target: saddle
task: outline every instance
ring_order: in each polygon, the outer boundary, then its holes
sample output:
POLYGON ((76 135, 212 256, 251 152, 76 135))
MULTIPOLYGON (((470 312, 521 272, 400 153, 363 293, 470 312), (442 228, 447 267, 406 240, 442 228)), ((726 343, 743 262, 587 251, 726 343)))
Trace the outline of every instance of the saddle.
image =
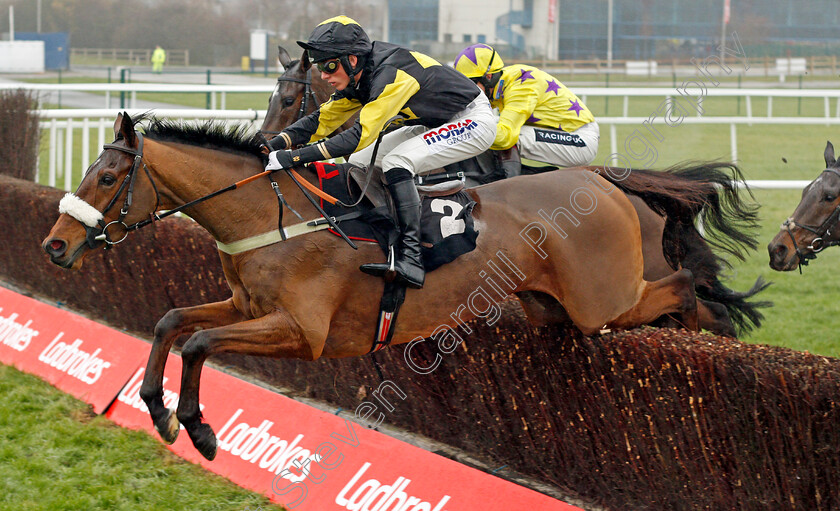
MULTIPOLYGON (((454 180, 449 179, 430 185, 417 185, 421 200, 421 230, 420 237, 423 264, 426 272, 430 272, 466 253, 475 249, 478 233, 475 228, 471 213, 476 203, 464 190, 464 179, 454 180)), ((333 165, 329 173, 325 172, 327 164, 320 163, 318 168, 319 182, 324 190, 332 194, 326 187, 339 188, 335 191, 356 198, 352 203, 358 202, 357 207, 367 211, 358 219, 369 228, 385 253, 396 243, 399 232, 396 226, 394 205, 389 192, 385 188, 384 174, 379 168, 368 169, 349 164, 333 165), (324 184, 326 176, 337 181, 337 185, 324 184)), ((386 281, 380 301, 380 309, 370 353, 375 352, 390 344, 398 317, 406 292, 405 284, 396 280, 386 281)))
MULTIPOLYGON (((384 173, 374 168, 369 175, 368 170, 349 163, 337 164, 314 162, 313 166, 317 174, 320 188, 351 208, 340 205, 334 205, 321 201, 321 205, 325 212, 334 219, 349 238, 362 241, 377 242, 386 255, 397 240, 399 232, 396 226, 394 205, 384 183, 384 173)), ((451 180, 433 185, 417 186, 421 196, 421 246, 425 271, 430 272, 474 249, 478 235, 472 217, 472 210, 476 203, 464 190, 464 182, 451 180)))
POLYGON ((439 183, 454 179, 464 181, 466 187, 473 187, 522 175, 528 175, 557 170, 559 167, 528 159, 522 159, 518 147, 514 146, 506 150, 488 150, 477 156, 449 165, 418 178, 418 184, 423 185, 439 183))
MULTIPOLYGON (((384 173, 377 167, 369 169, 347 163, 347 188, 351 195, 356 196, 363 192, 365 197, 374 207, 387 206, 392 214, 395 212, 389 193, 386 188, 384 173), (368 172, 372 173, 369 177, 368 172)), ((465 182, 457 179, 448 179, 434 184, 418 184, 417 189, 420 197, 442 197, 456 194, 465 188, 465 182)))

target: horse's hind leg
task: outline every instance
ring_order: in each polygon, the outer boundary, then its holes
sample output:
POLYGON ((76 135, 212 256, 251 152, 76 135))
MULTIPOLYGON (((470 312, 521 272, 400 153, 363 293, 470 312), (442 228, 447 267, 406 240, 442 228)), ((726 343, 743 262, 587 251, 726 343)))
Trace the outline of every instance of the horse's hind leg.
POLYGON ((737 333, 726 306, 720 303, 698 299, 698 311, 700 327, 709 331, 717 335, 737 338, 737 333))
MULTIPOLYGON (((700 329, 707 330, 717 335, 737 338, 737 333, 727 309, 725 305, 715 302, 698 299, 697 300, 697 309, 700 329)), ((683 326, 681 322, 669 314, 660 318, 653 323, 654 326, 665 328, 679 328, 683 326)))
POLYGON ((694 280, 690 271, 683 269, 665 278, 652 282, 646 282, 641 297, 633 307, 608 324, 608 328, 631 328, 650 323, 662 315, 672 313, 678 313, 682 316, 684 327, 690 330, 699 331, 697 301, 694 289, 694 280))
POLYGON ((564 307, 553 297, 545 293, 537 291, 523 291, 515 293, 520 302, 530 323, 535 326, 539 327, 551 324, 569 323, 572 321, 564 307))
POLYGON ((174 342, 180 335, 192 332, 200 328, 210 328, 241 321, 245 318, 233 305, 232 299, 226 301, 170 310, 156 325, 154 340, 139 393, 148 408, 155 428, 165 442, 170 444, 175 441, 179 432, 179 423, 173 410, 167 409, 163 402, 163 376, 168 354, 174 342))
POLYGON ((222 352, 279 358, 290 358, 315 359, 320 353, 314 352, 297 323, 284 312, 278 311, 263 317, 225 326, 196 332, 185 344, 182 350, 183 365, 180 398, 177 411, 177 418, 184 426, 197 450, 208 460, 214 459, 217 451, 217 443, 214 431, 207 423, 203 422, 199 406, 199 383, 202 367, 207 357, 213 354, 222 352))

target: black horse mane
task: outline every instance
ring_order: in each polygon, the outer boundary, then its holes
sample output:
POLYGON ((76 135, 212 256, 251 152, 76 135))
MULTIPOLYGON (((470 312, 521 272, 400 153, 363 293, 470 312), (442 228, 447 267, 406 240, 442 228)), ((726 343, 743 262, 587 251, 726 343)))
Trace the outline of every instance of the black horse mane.
POLYGON ((174 142, 235 153, 242 153, 262 157, 261 146, 263 139, 259 133, 253 132, 248 124, 230 124, 215 120, 211 120, 204 122, 187 122, 156 118, 146 113, 133 120, 135 127, 142 122, 144 135, 153 140, 174 142))

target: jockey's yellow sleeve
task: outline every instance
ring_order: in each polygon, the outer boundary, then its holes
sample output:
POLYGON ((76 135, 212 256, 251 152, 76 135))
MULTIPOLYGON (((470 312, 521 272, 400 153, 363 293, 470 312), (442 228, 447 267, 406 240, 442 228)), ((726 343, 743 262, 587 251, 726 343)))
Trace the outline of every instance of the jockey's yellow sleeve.
POLYGON ((328 101, 321 106, 316 132, 311 136, 309 142, 313 142, 325 138, 338 128, 362 107, 361 103, 344 98, 335 98, 334 95, 328 101))
POLYGON ((411 97, 420 90, 420 86, 417 79, 400 69, 396 68, 387 69, 388 81, 376 94, 375 98, 361 109, 359 120, 362 130, 356 150, 366 147, 376 140, 386 121, 399 114, 411 97), (389 76, 393 73, 393 79, 389 76))
POLYGON ((283 131, 292 145, 316 142, 330 135, 358 110, 359 118, 352 127, 321 142, 302 148, 296 161, 302 164, 318 160, 345 156, 362 149, 375 142, 385 123, 394 116, 399 116, 405 125, 421 125, 433 128, 445 123, 467 107, 481 93, 475 84, 453 68, 442 65, 430 57, 393 44, 375 41, 371 52, 367 57, 359 83, 336 93, 317 110, 299 120, 283 131))
POLYGON ((547 73, 534 67, 525 65, 513 65, 503 68, 501 77, 492 94, 492 106, 499 109, 500 115, 496 137, 490 149, 499 150, 508 149, 517 143, 521 127, 526 124, 572 132, 584 125, 594 121, 594 116, 578 97, 562 84, 547 73))

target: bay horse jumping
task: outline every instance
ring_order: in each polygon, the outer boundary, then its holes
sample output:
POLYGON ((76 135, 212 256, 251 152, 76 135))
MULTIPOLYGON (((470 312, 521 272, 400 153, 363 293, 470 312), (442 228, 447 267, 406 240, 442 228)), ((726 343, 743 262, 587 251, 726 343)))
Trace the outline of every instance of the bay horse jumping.
MULTIPOLYGON (((771 305, 767 302, 753 302, 747 301, 768 286, 760 277, 747 292, 737 292, 728 288, 718 278, 730 264, 711 250, 711 245, 743 261, 747 252, 757 248, 758 242, 748 231, 757 227, 755 211, 744 203, 732 181, 742 179, 736 166, 724 163, 701 163, 678 166, 663 171, 672 181, 670 186, 703 187, 706 191, 703 206, 696 211, 704 220, 706 235, 701 235, 693 225, 684 224, 682 233, 677 241, 681 246, 676 260, 668 260, 663 251, 663 236, 666 221, 660 211, 655 211, 637 196, 631 195, 630 199, 641 223, 645 266, 644 278, 651 281, 663 278, 681 266, 694 273, 701 327, 719 335, 735 337, 760 326, 763 316, 758 309, 771 305)), ((278 59, 285 68, 270 98, 266 115, 260 130, 269 139, 302 117, 314 111, 331 96, 333 89, 312 67, 304 51, 300 60, 293 60, 283 47, 278 47, 278 59)), ((641 185, 651 171, 634 169, 632 173, 641 185)), ((663 317, 656 325, 675 326, 675 322, 663 317)), ((350 127, 355 121, 355 117, 347 121, 337 132, 350 127)), ((603 174, 605 178, 626 191, 620 183, 603 174)), ((599 167, 583 167, 596 173, 599 167)))
POLYGON ((840 160, 836 159, 832 143, 828 140, 824 152, 825 168, 802 192, 801 200, 790 217, 783 222, 779 232, 768 245, 771 268, 777 271, 790 271, 808 264, 810 259, 816 259, 818 253, 831 246, 840 245, 840 229, 837 224, 840 219, 840 160))
MULTIPOLYGON (((309 360, 366 355, 371 349, 384 281, 360 272, 360 264, 385 258, 377 243, 364 243, 355 250, 330 232, 311 232, 233 254, 223 247, 278 230, 278 198, 265 173, 260 137, 243 125, 228 126, 218 123, 194 125, 151 119, 141 132, 126 112, 116 117, 114 143, 106 144, 75 192, 61 200, 59 218, 41 245, 53 263, 65 268, 79 268, 89 251, 123 240, 132 230, 151 224, 175 209, 183 209, 218 241, 222 267, 233 296, 225 301, 171 310, 156 324, 153 343, 140 394, 163 441, 174 442, 182 423, 200 454, 212 460, 218 448, 214 431, 202 418, 198 402, 200 373, 207 356, 224 353, 309 360), (177 412, 164 407, 162 381, 167 356, 177 336, 190 334, 182 349, 183 370, 177 412)), ((428 274, 424 289, 408 289, 392 341, 394 345, 432 336, 450 343, 455 327, 477 317, 487 318, 489 310, 511 293, 520 299, 529 320, 538 325, 570 321, 586 334, 597 334, 601 328, 632 328, 668 313, 679 314, 688 329, 699 329, 692 273, 684 268, 652 283, 643 279, 643 260, 639 221, 629 200, 598 175, 582 170, 523 176, 466 190, 475 203, 473 218, 480 233, 474 250, 428 274), (540 215, 570 207, 571 192, 586 189, 593 199, 590 209, 577 217, 577 224, 565 223, 559 214, 551 222, 540 215), (497 289, 486 293, 476 300, 478 290, 497 289)), ((670 190, 665 193, 648 192, 647 200, 662 207, 672 218, 681 218, 700 199, 694 190, 670 190)), ((289 206, 314 221, 318 216, 289 171, 272 175, 289 206)), ((288 234, 303 228, 294 215, 283 215, 283 227, 288 234)), ((301 168, 302 178, 314 183, 318 178, 307 168, 301 168)))

